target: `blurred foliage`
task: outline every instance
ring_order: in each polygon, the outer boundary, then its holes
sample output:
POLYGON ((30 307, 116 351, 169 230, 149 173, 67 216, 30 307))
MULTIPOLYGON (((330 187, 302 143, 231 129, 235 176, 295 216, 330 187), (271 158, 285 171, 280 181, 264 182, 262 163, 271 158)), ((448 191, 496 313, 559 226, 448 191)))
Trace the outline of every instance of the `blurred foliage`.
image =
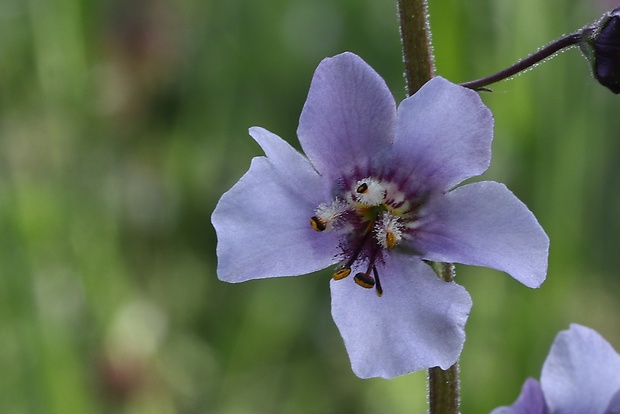
MULTIPOLYGON (((249 126, 262 125, 296 145, 295 129, 313 71, 321 58, 350 49, 365 58, 385 79, 399 101, 405 95, 394 1, 208 0, 112 0, 3 0, 0 4, 0 340, 0 413, 406 413, 426 411, 425 372, 392 380, 358 380, 351 371, 344 347, 329 313, 329 272, 302 278, 287 278, 229 285, 216 280, 215 237, 209 217, 219 197, 247 170, 251 157, 262 153, 246 133, 249 126)), ((594 82, 577 50, 573 50, 482 95, 497 119, 493 165, 484 178, 505 182, 535 213, 552 239, 549 278, 540 290, 529 290, 498 271, 458 266, 458 281, 467 287, 474 300, 461 364, 463 413, 483 413, 514 400, 526 376, 537 376, 555 334, 573 321, 593 327, 620 349, 618 268, 620 239, 620 143, 617 124, 620 99, 594 82)), ((554 38, 589 23, 616 4, 601 0, 431 1, 430 12, 438 73, 458 83, 497 71, 554 38)))

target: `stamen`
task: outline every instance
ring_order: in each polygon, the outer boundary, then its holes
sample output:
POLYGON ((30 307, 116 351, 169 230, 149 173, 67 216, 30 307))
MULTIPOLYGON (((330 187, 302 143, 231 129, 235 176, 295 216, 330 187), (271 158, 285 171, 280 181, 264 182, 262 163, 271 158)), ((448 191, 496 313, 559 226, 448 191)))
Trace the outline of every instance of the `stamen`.
POLYGON ((316 231, 321 232, 327 229, 327 224, 324 220, 317 216, 313 216, 310 220, 312 228, 316 231))
POLYGON ((330 230, 334 223, 347 209, 347 204, 338 198, 337 198, 330 203, 323 203, 318 206, 316 210, 316 215, 310 218, 310 222, 312 227, 315 231, 322 232, 326 230, 330 230))
POLYGON ((369 289, 373 288, 375 285, 375 281, 371 275, 363 273, 360 272, 355 275, 354 279, 356 283, 360 286, 364 288, 369 289))
POLYGON ((351 271, 351 268, 349 267, 343 267, 345 268, 338 269, 332 276, 334 280, 340 280, 345 278, 350 275, 351 271))
POLYGON ((402 240, 403 231, 404 227, 401 221, 400 217, 390 214, 392 213, 384 212, 380 221, 377 222, 375 228, 375 236, 382 247, 391 250, 402 240))
POLYGON ((355 198, 357 202, 369 206, 379 206, 385 201, 386 193, 386 188, 384 184, 373 178, 365 178, 365 179, 358 181, 356 185, 356 191, 355 198))

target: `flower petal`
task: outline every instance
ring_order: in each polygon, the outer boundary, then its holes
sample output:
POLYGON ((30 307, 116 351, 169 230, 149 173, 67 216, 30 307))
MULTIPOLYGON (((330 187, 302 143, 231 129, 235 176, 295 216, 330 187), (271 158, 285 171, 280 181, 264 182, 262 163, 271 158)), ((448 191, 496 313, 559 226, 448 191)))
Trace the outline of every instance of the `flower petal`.
POLYGON ((434 189, 447 190, 468 178, 482 174, 490 165, 494 121, 490 110, 484 105, 476 92, 454 84, 440 77, 435 77, 424 85, 418 92, 403 101, 398 108, 398 115, 394 145, 394 154, 398 157, 400 166, 410 170, 410 176, 427 183, 434 189))
POLYGON ((285 141, 278 136, 267 130, 261 127, 252 127, 248 130, 252 137, 261 147, 265 153, 265 155, 278 174, 287 184, 290 190, 295 196, 305 200, 316 207, 319 203, 332 197, 325 180, 321 178, 305 156, 301 154, 285 141))
POLYGON ((462 286, 441 281, 429 266, 415 258, 395 254, 386 259, 386 264, 379 269, 383 291, 382 297, 378 297, 374 290, 357 286, 351 276, 343 280, 331 282, 333 318, 341 333, 351 361, 353 371, 361 378, 379 377, 391 378, 419 370, 437 366, 447 369, 457 361, 465 340, 464 326, 472 304, 470 296, 462 286))
POLYGON ((520 200, 502 184, 494 182, 478 182, 460 187, 431 202, 428 209, 432 215, 430 222, 419 232, 419 236, 415 243, 417 248, 422 251, 425 259, 442 262, 456 262, 465 264, 489 267, 504 271, 528 287, 539 287, 546 277, 549 243, 549 239, 534 216, 520 200))
POLYGON ((212 215, 212 221, 217 233, 218 278, 230 282, 240 282, 252 279, 306 274, 326 267, 336 262, 334 255, 338 252, 338 239, 332 234, 315 232, 308 221, 314 214, 314 210, 322 200, 324 191, 322 179, 305 158, 279 137, 261 128, 252 128, 251 133, 269 157, 255 157, 249 170, 219 201, 212 215))
POLYGON ((540 384, 534 378, 528 378, 525 382, 521 390, 521 393, 513 405, 509 407, 500 407, 492 411, 492 414, 548 414, 548 411, 540 384))
POLYGON ((388 150, 393 139, 393 130, 396 117, 396 108, 394 99, 383 79, 366 63, 357 55, 350 53, 344 53, 331 58, 326 58, 319 65, 315 72, 307 99, 302 111, 297 132, 303 150, 313 164, 321 174, 339 178, 355 170, 363 170, 368 167, 371 159, 376 159, 380 153, 388 150))
POLYGON ((572 323, 569 330, 560 332, 555 339, 550 352, 543 366, 541 377, 541 385, 550 410, 554 413, 604 413, 614 396, 620 389, 620 356, 602 336, 592 329, 572 323))

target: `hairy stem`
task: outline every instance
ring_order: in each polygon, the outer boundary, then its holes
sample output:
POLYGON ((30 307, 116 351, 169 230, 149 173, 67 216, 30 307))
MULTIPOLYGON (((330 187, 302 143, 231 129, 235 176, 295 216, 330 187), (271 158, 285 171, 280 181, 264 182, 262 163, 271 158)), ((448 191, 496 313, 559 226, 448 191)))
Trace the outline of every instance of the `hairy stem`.
POLYGON ((405 76, 407 87, 407 92, 409 96, 414 94, 423 85, 433 77, 434 71, 433 57, 431 53, 430 30, 427 18, 427 6, 425 0, 398 0, 398 6, 400 25, 400 31, 403 50, 403 57, 405 65, 405 76))
MULTIPOLYGON (((460 401, 459 396, 459 387, 458 362, 445 371, 438 367, 428 369, 429 411, 432 414, 458 414, 460 401)), ((454 266, 449 263, 434 263, 433 267, 439 277, 446 282, 452 282, 454 277, 454 266)))
MULTIPOLYGON (((425 0, 398 0, 398 5, 400 24, 400 30, 403 48, 403 56, 405 67, 405 74, 408 96, 412 95, 434 76, 434 67, 430 39, 430 28, 427 18, 427 5, 425 0)), ((455 414, 459 413, 458 378, 458 368, 456 364, 445 371, 438 367, 430 368, 428 372, 429 396, 429 414, 455 414)), ((454 269, 452 265, 447 263, 433 263, 439 277, 446 282, 452 282, 454 269)))
POLYGON ((476 90, 486 89, 485 87, 489 85, 508 78, 533 66, 552 56, 561 50, 578 44, 581 40, 582 36, 581 32, 577 32, 565 36, 553 42, 511 66, 501 71, 487 77, 461 84, 461 86, 476 90))
POLYGON ((431 368, 428 372, 429 396, 429 412, 435 414, 439 413, 444 414, 455 414, 459 413, 459 392, 458 369, 458 363, 452 366, 447 370, 443 370, 438 367, 431 368))

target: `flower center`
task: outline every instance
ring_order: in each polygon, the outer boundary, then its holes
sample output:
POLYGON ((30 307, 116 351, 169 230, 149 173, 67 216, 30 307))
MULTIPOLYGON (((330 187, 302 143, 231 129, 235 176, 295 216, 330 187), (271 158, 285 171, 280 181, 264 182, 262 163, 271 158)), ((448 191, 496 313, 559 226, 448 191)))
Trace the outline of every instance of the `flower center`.
POLYGON ((335 231, 342 235, 340 244, 342 261, 333 275, 334 280, 344 279, 352 273, 352 269, 358 270, 353 279, 357 284, 368 289, 375 288, 379 296, 383 293, 376 264, 384 262, 386 255, 405 241, 410 240, 413 234, 420 224, 420 210, 422 198, 413 196, 402 190, 397 183, 372 177, 368 177, 356 181, 352 180, 336 197, 329 202, 320 204, 315 211, 315 215, 309 219, 313 229, 318 232, 335 231))

